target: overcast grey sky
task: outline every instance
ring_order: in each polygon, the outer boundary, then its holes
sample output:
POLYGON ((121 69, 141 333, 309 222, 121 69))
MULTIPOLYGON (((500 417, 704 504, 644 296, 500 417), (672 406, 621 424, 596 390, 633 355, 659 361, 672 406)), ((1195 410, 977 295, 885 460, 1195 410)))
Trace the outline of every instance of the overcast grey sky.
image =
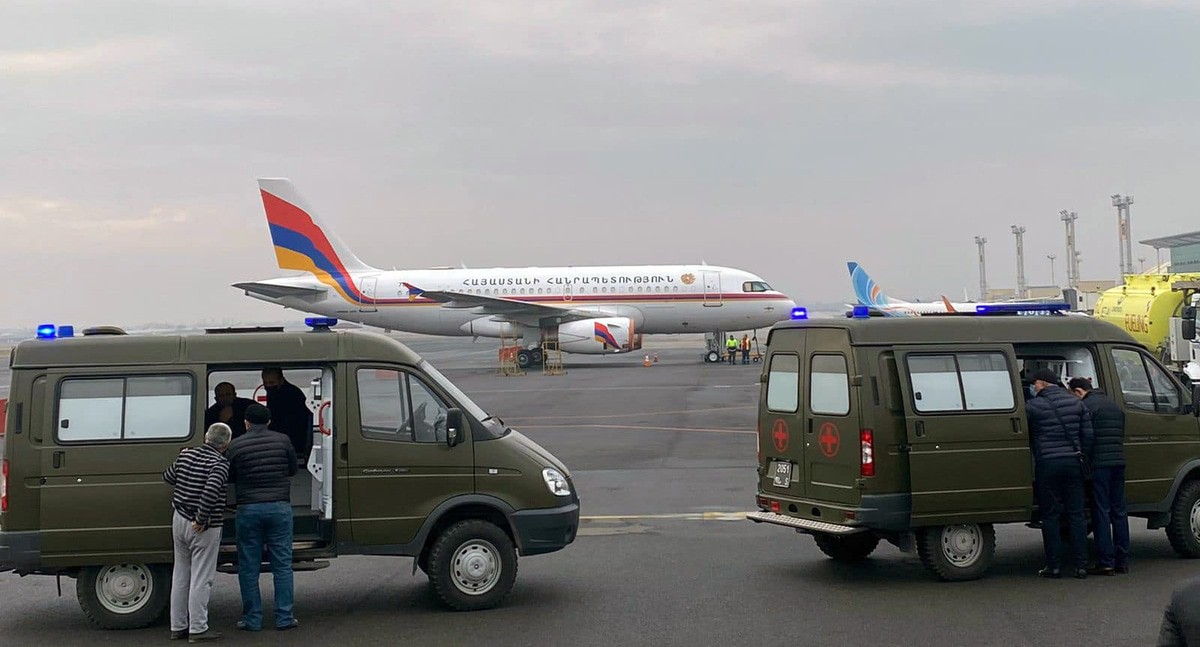
POLYGON ((270 0, 192 2, 5 0, 0 15, 0 326, 30 326, 42 320, 88 324, 283 317, 283 310, 246 298, 228 284, 278 275, 254 178, 289 176, 362 259, 386 267, 709 262, 755 272, 802 303, 851 298, 845 261, 858 259, 893 296, 930 298, 978 291, 973 235, 989 237, 989 280, 996 287, 1015 284, 1013 223, 1025 225, 1029 283, 1048 283, 1051 253, 1061 280, 1064 239, 1058 210, 1076 209, 1083 278, 1116 278, 1118 249, 1111 193, 1131 193, 1134 240, 1198 229, 1193 202, 1200 173, 1200 2, 1139 0, 873 0, 589 2, 528 0, 371 2, 270 0))

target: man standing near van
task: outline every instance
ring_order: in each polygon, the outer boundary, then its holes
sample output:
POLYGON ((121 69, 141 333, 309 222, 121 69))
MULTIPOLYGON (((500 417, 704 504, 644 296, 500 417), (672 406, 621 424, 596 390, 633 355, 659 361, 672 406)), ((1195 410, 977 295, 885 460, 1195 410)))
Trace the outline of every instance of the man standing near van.
POLYGON ((207 609, 216 570, 223 520, 229 464, 224 454, 231 440, 231 429, 223 423, 216 423, 207 428, 204 445, 194 449, 188 448, 181 452, 173 463, 163 474, 163 479, 174 486, 172 505, 174 510, 172 528, 174 551, 173 579, 170 600, 171 640, 187 638, 190 643, 220 639, 220 634, 209 630, 207 609))
POLYGON ((1088 572, 1097 575, 1111 575, 1128 572, 1128 561, 1130 540, 1125 495, 1125 459, 1123 450, 1125 418, 1123 410, 1104 391, 1094 388, 1086 378, 1073 378, 1068 385, 1071 391, 1081 398, 1091 417, 1095 438, 1091 455, 1092 477, 1092 518, 1098 556, 1097 565, 1088 572))
POLYGON ((276 630, 292 629, 299 625, 293 614, 294 596, 292 562, 293 516, 291 504, 291 477, 297 473, 297 459, 292 443, 287 436, 268 429, 271 418, 270 410, 255 402, 246 409, 247 432, 231 444, 227 452, 230 465, 230 480, 235 483, 237 508, 236 529, 238 552, 238 576, 243 606, 243 618, 237 624, 238 629, 258 632, 262 627, 262 608, 259 584, 259 573, 264 544, 268 552, 274 583, 276 630))
POLYGON ((1035 461, 1035 471, 1046 565, 1038 574, 1043 577, 1061 578, 1061 520, 1065 506, 1069 522, 1072 554, 1074 562, 1074 577, 1086 579, 1088 555, 1086 520, 1084 514, 1084 477, 1081 460, 1090 455, 1093 435, 1091 417, 1081 401, 1061 386, 1057 375, 1047 369, 1040 369, 1032 377, 1036 394, 1026 404, 1035 461))

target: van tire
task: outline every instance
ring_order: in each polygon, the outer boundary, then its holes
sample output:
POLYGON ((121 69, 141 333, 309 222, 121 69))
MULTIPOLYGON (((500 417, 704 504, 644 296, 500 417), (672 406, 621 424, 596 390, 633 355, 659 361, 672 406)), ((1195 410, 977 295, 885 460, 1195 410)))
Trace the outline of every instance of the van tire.
POLYGON ((517 556, 513 542, 506 532, 491 522, 478 519, 459 521, 448 528, 437 537, 430 552, 427 572, 432 588, 441 600, 452 609, 460 611, 480 610, 495 607, 511 590, 517 575, 517 556), (476 593, 468 592, 473 585, 486 590, 476 593), (487 574, 498 567, 499 573, 487 574))
POLYGON ((1165 530, 1171 545, 1179 556, 1186 558, 1200 557, 1200 501, 1200 480, 1188 480, 1177 492, 1171 511, 1171 519, 1165 530))
POLYGON ((870 532, 862 532, 844 536, 840 536, 821 533, 813 533, 813 537, 819 549, 827 556, 837 561, 852 562, 861 561, 867 558, 876 548, 880 541, 879 537, 870 532))
POLYGON ((80 570, 76 584, 77 599, 83 612, 90 622, 102 629, 136 629, 148 626, 160 620, 167 612, 170 601, 170 565, 124 564, 108 564, 110 565, 85 567, 80 570), (102 600, 99 588, 108 588, 111 594, 107 602, 102 600), (131 610, 122 612, 114 608, 128 604, 131 610), (106 587, 101 581, 103 577, 112 587, 106 587))
POLYGON ((992 524, 957 524, 948 526, 938 526, 923 528, 918 531, 917 548, 922 563, 928 571, 942 581, 966 581, 982 578, 989 569, 994 559, 995 543, 995 532, 992 524))

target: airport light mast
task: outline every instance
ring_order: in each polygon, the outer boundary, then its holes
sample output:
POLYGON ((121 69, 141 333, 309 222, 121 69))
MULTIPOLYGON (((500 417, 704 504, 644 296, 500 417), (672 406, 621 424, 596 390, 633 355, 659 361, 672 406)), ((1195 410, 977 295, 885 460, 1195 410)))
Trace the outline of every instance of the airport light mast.
POLYGON ((979 276, 980 286, 979 301, 987 301, 987 285, 986 274, 985 251, 985 247, 987 240, 985 237, 975 236, 974 239, 978 249, 979 276))
POLYGON ((1066 235, 1066 285, 1070 288, 1077 288, 1080 280, 1079 271, 1079 254, 1076 250, 1075 223, 1078 217, 1075 211, 1063 210, 1059 212, 1061 220, 1065 223, 1066 235))
POLYGON ((1011 225, 1011 231, 1015 237, 1016 242, 1017 264, 1017 292, 1019 298, 1027 298, 1027 292, 1024 263, 1023 234, 1026 232, 1026 228, 1015 225, 1011 225))
POLYGON ((1054 263, 1056 256, 1052 254, 1046 256, 1050 262, 1051 284, 1052 286, 1056 284, 1056 276, 1054 267, 1054 263))
POLYGON ((1112 205, 1117 208, 1118 217, 1121 272, 1122 276, 1133 273, 1130 227, 1130 206, 1133 202, 1133 196, 1112 194, 1112 205))

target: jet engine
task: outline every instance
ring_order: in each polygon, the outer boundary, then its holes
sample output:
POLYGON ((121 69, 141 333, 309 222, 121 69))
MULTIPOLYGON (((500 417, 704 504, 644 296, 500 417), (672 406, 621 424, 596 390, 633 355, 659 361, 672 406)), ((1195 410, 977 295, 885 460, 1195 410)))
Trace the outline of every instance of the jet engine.
POLYGON ((558 334, 560 347, 563 352, 582 354, 600 354, 628 352, 642 348, 641 334, 636 333, 634 321, 623 317, 605 317, 568 322, 559 325, 558 334))

